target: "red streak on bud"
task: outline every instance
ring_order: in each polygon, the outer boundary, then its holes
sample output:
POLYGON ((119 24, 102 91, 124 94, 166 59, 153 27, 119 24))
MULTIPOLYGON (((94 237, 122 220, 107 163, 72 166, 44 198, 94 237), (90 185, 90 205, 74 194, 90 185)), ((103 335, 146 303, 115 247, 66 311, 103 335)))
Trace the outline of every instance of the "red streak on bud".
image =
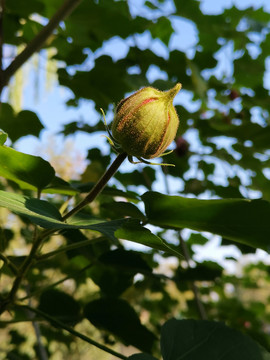
POLYGON ((123 127, 124 127, 126 122, 133 116, 140 107, 144 105, 152 102, 157 100, 159 99, 154 97, 152 98, 148 98, 144 100, 138 105, 122 119, 119 123, 117 127, 118 132, 119 131, 122 131, 123 127))
POLYGON ((159 99, 156 98, 150 98, 146 99, 139 105, 142 106, 148 103, 152 102, 159 99))
POLYGON ((168 114, 167 125, 169 125, 171 118, 170 112, 168 110, 168 114))

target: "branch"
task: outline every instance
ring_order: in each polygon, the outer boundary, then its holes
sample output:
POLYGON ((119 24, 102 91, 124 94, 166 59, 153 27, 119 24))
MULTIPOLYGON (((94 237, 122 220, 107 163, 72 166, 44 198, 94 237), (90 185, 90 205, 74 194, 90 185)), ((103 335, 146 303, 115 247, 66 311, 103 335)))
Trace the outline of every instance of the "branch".
POLYGON ((8 84, 9 80, 22 65, 36 52, 40 50, 40 49, 53 32, 58 26, 60 22, 64 20, 79 4, 83 0, 66 0, 62 6, 58 10, 50 20, 47 25, 43 27, 41 31, 29 42, 25 48, 12 62, 2 73, 2 81, 0 85, 0 93, 4 87, 8 84))
POLYGON ((12 272, 15 276, 18 274, 18 270, 16 266, 9 260, 9 258, 4 255, 5 254, 0 253, 0 260, 2 260, 12 272))

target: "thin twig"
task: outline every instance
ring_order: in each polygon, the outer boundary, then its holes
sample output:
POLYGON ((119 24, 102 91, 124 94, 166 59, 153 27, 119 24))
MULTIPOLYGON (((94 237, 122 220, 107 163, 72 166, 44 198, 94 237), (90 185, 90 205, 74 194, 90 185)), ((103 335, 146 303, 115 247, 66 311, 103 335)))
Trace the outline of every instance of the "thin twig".
POLYGON ((62 21, 78 6, 82 0, 66 0, 64 3, 57 11, 50 20, 47 25, 43 27, 39 33, 29 42, 25 48, 12 62, 3 72, 2 82, 0 88, 0 94, 4 87, 8 84, 9 80, 22 65, 36 52, 40 50, 40 49, 52 34, 54 30, 58 27, 60 22, 62 21))
POLYGON ((15 276, 16 275, 18 274, 18 270, 16 266, 4 255, 0 253, 0 258, 7 266, 12 272, 15 276))
MULTIPOLYGON (((37 347, 39 351, 40 360, 48 360, 48 355, 45 347, 42 341, 41 337, 42 337, 39 324, 37 323, 39 322, 34 321, 34 318, 35 316, 32 311, 27 310, 29 317, 32 321, 32 326, 33 326, 37 341, 37 347)), ((29 284, 26 289, 26 292, 29 296, 29 284)), ((31 306, 31 298, 29 298, 29 302, 28 305, 31 306)))
POLYGON ((103 345, 98 343, 94 340, 78 332, 71 327, 60 321, 54 317, 51 316, 38 309, 32 307, 27 305, 22 306, 18 305, 16 306, 18 306, 34 313, 51 323, 51 325, 56 326, 58 329, 59 327, 64 330, 65 330, 71 334, 92 345, 108 353, 121 359, 125 360, 129 359, 127 357, 103 345))

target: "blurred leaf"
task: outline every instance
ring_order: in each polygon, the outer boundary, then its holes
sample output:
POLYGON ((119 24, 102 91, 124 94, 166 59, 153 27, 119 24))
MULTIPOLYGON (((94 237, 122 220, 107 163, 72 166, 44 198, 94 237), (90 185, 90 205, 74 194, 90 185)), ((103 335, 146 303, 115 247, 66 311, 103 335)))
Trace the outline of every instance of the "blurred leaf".
POLYGON ((193 268, 183 269, 180 266, 176 271, 175 276, 175 280, 179 282, 184 281, 213 281, 217 278, 221 277, 223 271, 222 267, 217 264, 213 262, 204 262, 200 264, 197 264, 197 266, 193 268))
POLYGON ((141 323, 138 316, 132 307, 123 299, 111 298, 101 298, 88 303, 85 307, 84 312, 85 317, 96 327, 110 332, 121 339, 125 343, 128 345, 132 345, 143 351, 150 352, 153 346, 156 337, 144 326, 141 323))
POLYGON ((151 267, 144 261, 140 253, 133 251, 129 251, 122 249, 115 249, 117 250, 110 251, 105 253, 100 256, 99 261, 106 265, 115 266, 120 269, 127 271, 133 274, 140 272, 146 272, 144 271, 150 272, 152 271, 151 267))
POLYGON ((151 24, 151 26, 149 28, 153 38, 157 38, 161 40, 164 44, 168 46, 171 36, 173 32, 173 27, 172 29, 171 21, 166 17, 162 16, 155 22, 157 23, 151 24))
POLYGON ((0 111, 0 120, 1 128, 6 132, 7 132, 11 140, 14 142, 20 138, 27 135, 31 135, 38 136, 40 132, 43 128, 43 126, 35 113, 31 111, 25 110, 20 111, 18 114, 15 114, 11 106, 6 103, 2 103, 0 111))
POLYGON ((194 360, 204 360, 221 358, 225 360, 236 360, 243 358, 247 360, 260 359, 268 359, 269 354, 250 338, 243 334, 226 326, 222 323, 202 320, 181 320, 171 319, 162 327, 161 338, 161 349, 164 360, 173 360, 177 359, 194 360))
POLYGON ((39 190, 43 189, 47 185, 48 185, 55 175, 54 169, 52 167, 48 162, 39 157, 26 154, 17 151, 11 148, 4 146, 0 146, 0 176, 13 181, 17 183, 20 187, 24 189, 39 190))
POLYGON ((75 100, 80 98, 84 98, 93 100, 98 108, 107 109, 112 102, 116 104, 122 99, 124 93, 125 93, 136 89, 128 85, 131 81, 133 75, 126 74, 125 67, 119 62, 114 63, 111 57, 104 55, 96 59, 95 66, 91 71, 77 71, 73 76, 68 74, 67 69, 59 69, 58 71, 59 81, 61 85, 69 87, 73 92, 75 96, 75 100), (129 77, 130 81, 127 81, 129 77))
POLYGON ((258 247, 268 251, 269 243, 270 229, 269 225, 270 209, 270 203, 263 200, 249 200, 235 199, 213 200, 203 200, 164 195, 154 192, 147 192, 142 196, 146 209, 146 214, 150 223, 161 227, 176 228, 180 229, 186 227, 198 231, 206 231, 223 236, 231 240, 245 244, 254 247, 258 247))
POLYGON ((81 320, 80 310, 80 306, 78 302, 74 298, 67 294, 61 291, 54 289, 50 289, 43 292, 40 297, 38 309, 52 316, 65 323, 74 325, 81 320))

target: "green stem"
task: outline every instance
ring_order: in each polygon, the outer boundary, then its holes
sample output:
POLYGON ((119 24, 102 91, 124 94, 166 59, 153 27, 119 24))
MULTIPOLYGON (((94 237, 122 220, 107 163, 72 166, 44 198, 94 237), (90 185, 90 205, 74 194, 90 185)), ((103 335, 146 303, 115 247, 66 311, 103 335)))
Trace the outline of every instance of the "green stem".
POLYGON ((25 305, 23 306, 17 305, 21 308, 23 308, 35 313, 36 314, 40 316, 50 322, 53 326, 62 328, 64 330, 86 342, 106 352, 121 359, 125 360, 129 359, 127 357, 103 345, 98 343, 90 338, 78 332, 64 323, 38 309, 32 308, 31 306, 25 305))
POLYGON ((14 302, 16 294, 18 290, 23 279, 27 273, 33 262, 35 257, 35 255, 39 248, 42 242, 42 238, 37 238, 33 243, 33 245, 29 254, 20 268, 19 267, 18 273, 14 281, 10 292, 6 299, 4 299, 0 305, 0 314, 4 312, 9 304, 13 302, 14 302))
POLYGON ((0 260, 1 260, 7 265, 14 275, 17 275, 18 274, 18 270, 16 266, 4 255, 0 253, 0 260))
POLYGON ((124 152, 119 154, 111 165, 96 184, 92 189, 88 195, 75 207, 70 211, 63 216, 62 220, 64 221, 78 212, 87 205, 91 203, 99 194, 103 189, 112 176, 113 176, 127 156, 128 155, 124 152))
POLYGON ((63 4, 53 16, 50 20, 47 25, 43 27, 41 31, 29 42, 25 48, 12 62, 2 73, 2 81, 0 85, 0 94, 6 84, 7 85, 9 80, 15 73, 35 52, 39 51, 48 38, 52 35, 54 30, 58 27, 59 23, 65 19, 79 4, 83 0, 66 0, 63 4))

